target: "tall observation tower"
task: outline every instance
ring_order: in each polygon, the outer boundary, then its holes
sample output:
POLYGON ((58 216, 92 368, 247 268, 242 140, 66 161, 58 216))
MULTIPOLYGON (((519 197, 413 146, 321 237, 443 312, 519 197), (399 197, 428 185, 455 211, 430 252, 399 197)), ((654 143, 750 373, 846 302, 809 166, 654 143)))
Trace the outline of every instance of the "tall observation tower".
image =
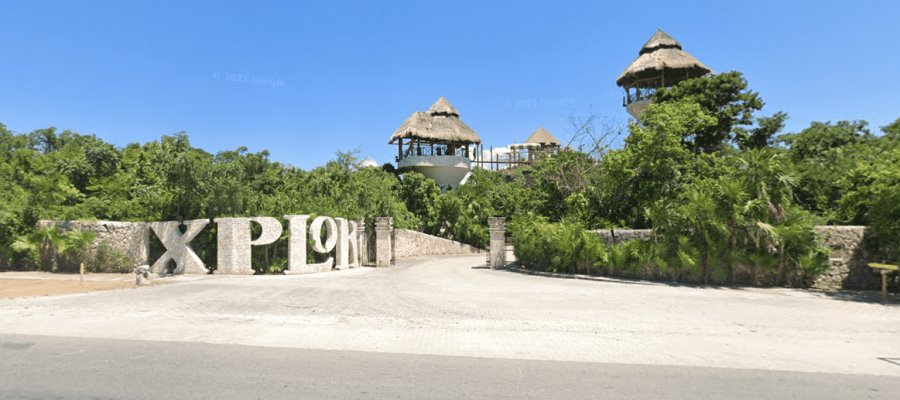
POLYGON ((703 76, 713 71, 682 49, 681 44, 662 30, 658 30, 644 45, 640 51, 638 56, 621 74, 616 81, 617 85, 624 88, 626 92, 623 103, 627 110, 633 117, 638 118, 646 109, 652 96, 658 88, 672 86, 684 80, 703 76))
POLYGON ((471 170, 471 156, 474 152, 469 148, 481 142, 479 135, 459 119, 459 112, 442 96, 425 112, 414 112, 391 136, 388 144, 397 144, 398 150, 397 161, 400 172, 415 171, 435 180, 443 188, 456 188, 471 170))

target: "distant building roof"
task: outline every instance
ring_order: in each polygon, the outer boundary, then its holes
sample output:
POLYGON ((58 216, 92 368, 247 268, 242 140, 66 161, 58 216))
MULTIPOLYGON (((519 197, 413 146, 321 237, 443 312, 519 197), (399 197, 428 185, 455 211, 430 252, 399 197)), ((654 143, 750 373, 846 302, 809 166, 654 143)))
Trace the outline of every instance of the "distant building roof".
POLYGON ((561 145, 560 141, 551 134, 544 128, 540 127, 530 136, 526 139, 525 143, 533 143, 545 145, 553 145, 557 146, 561 145))

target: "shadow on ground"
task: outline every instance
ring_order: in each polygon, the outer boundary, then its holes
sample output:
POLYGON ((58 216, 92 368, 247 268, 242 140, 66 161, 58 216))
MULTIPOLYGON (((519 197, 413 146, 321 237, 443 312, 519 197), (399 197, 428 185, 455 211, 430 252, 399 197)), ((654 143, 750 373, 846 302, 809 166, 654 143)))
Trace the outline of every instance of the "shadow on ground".
MULTIPOLYGON (((511 264, 506 266, 504 270, 515 273, 554 279, 575 279, 617 283, 632 285, 663 285, 673 287, 685 287, 701 289, 724 289, 741 290, 758 288, 751 286, 704 285, 681 282, 632 280, 625 278, 614 277, 577 275, 561 273, 549 273, 530 270, 523 268, 516 264, 511 264)), ((844 301, 879 304, 883 302, 882 292, 873 290, 845 290, 828 292, 810 291, 823 297, 844 301)), ((900 307, 900 294, 889 291, 887 306, 900 307)), ((489 269, 489 267, 479 266, 471 269, 489 269)))
MULTIPOLYGON (((837 300, 877 304, 881 304, 883 300, 882 293, 879 291, 861 291, 846 290, 842 291, 820 292, 822 296, 837 300)), ((900 295, 889 292, 887 305, 885 306, 900 307, 900 295)))

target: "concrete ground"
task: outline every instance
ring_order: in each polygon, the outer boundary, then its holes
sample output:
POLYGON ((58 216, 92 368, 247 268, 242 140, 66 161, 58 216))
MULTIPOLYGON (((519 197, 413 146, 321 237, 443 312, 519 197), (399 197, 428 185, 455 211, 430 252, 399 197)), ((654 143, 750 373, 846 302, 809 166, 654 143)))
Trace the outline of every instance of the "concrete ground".
MULTIPOLYGON (((829 394, 846 398, 892 398, 900 389, 900 307, 842 300, 811 292, 783 289, 709 289, 640 282, 603 282, 545 278, 483 268, 484 255, 407 260, 392 269, 363 269, 301 276, 209 276, 168 285, 53 297, 0 300, 0 358, 37 373, 42 366, 31 363, 30 350, 38 360, 65 344, 97 349, 96 338, 116 349, 133 348, 129 354, 170 348, 253 352, 246 360, 264 363, 269 350, 233 350, 264 346, 286 354, 308 354, 323 365, 361 365, 351 360, 362 356, 365 366, 409 371, 403 376, 409 381, 440 379, 416 375, 416 359, 428 365, 471 364, 475 370, 504 369, 488 375, 449 374, 447 383, 459 378, 476 386, 501 384, 496 379, 511 379, 505 369, 520 364, 547 371, 533 378, 551 387, 588 372, 635 385, 642 380, 647 388, 633 388, 634 399, 663 383, 682 380, 698 387, 733 378, 735 386, 755 382, 749 389, 772 385, 772 398, 806 397, 802 391, 789 396, 777 390, 817 382, 830 382, 829 394), (38 343, 18 350, 16 343, 38 343)), ((347 371, 343 381, 358 379, 365 371, 347 371)), ((219 376, 238 376, 246 372, 228 370, 219 376)), ((697 397, 683 389, 665 393, 697 397)), ((532 383, 517 389, 539 388, 532 383)))

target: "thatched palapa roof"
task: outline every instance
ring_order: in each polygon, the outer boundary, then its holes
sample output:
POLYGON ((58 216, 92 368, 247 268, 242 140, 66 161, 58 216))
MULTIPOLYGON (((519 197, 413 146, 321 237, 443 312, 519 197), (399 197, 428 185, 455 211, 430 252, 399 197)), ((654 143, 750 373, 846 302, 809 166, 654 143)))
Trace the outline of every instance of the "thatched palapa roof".
POLYGON ((453 143, 481 143, 480 137, 473 130, 460 120, 458 111, 444 97, 440 97, 426 112, 415 112, 394 132, 389 141, 390 145, 402 138, 413 138, 434 141, 453 143))
POLYGON ((540 127, 524 142, 527 144, 534 143, 544 145, 553 145, 558 146, 561 144, 560 141, 551 134, 544 128, 540 127))
POLYGON ((446 116, 454 116, 458 118, 459 114, 457 110, 447 101, 445 97, 442 96, 431 106, 427 112, 430 114, 442 114, 446 116))
POLYGON ((642 48, 637 59, 628 66, 616 80, 617 85, 624 86, 627 82, 653 77, 663 71, 672 71, 678 73, 689 73, 693 76, 701 76, 713 71, 688 53, 682 50, 680 43, 663 31, 659 29, 645 44, 642 48))

